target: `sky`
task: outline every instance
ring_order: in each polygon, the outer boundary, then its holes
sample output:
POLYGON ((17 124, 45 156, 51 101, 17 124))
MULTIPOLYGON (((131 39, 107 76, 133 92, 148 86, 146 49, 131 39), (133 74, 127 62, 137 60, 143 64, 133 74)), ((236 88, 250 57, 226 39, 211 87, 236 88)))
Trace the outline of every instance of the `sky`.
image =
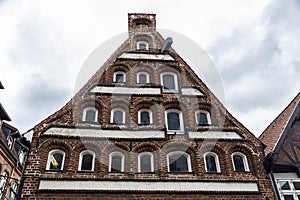
MULTIPOLYGON (((0 91, 0 101, 13 120, 9 123, 19 129, 22 134, 63 106, 72 98, 77 78, 83 64, 88 56, 99 46, 117 35, 127 31, 127 13, 156 13, 157 28, 174 31, 183 35, 192 40, 206 52, 213 62, 224 89, 225 97, 222 101, 228 110, 255 135, 259 136, 262 132, 291 101, 300 92, 300 25, 300 2, 296 0, 229 0, 223 1, 211 0, 207 1, 195 0, 163 0, 159 1, 147 0, 109 0, 105 1, 91 0, 87 1, 29 0, 0 0, 0 80, 6 89, 0 91)), ((173 38, 175 44, 176 38, 173 38)))

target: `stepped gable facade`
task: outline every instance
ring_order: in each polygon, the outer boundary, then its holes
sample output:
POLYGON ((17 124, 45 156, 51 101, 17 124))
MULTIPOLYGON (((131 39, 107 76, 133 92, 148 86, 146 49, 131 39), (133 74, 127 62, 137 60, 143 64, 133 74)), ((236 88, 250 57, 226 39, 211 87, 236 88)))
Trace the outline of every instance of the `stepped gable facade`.
POLYGON ((265 150, 266 158, 266 169, 273 183, 274 189, 276 191, 276 195, 278 199, 289 200, 296 200, 300 199, 300 92, 290 103, 274 120, 264 131, 259 138, 266 146, 265 150))
POLYGON ((274 199, 271 183, 267 177, 262 163, 263 153, 260 141, 226 110, 222 104, 188 65, 170 46, 172 42, 171 38, 164 39, 156 30, 156 15, 135 13, 128 15, 128 29, 129 37, 66 105, 58 111, 34 127, 32 145, 25 173, 25 182, 23 192, 23 199, 60 199, 64 198, 83 199, 228 199, 274 199))

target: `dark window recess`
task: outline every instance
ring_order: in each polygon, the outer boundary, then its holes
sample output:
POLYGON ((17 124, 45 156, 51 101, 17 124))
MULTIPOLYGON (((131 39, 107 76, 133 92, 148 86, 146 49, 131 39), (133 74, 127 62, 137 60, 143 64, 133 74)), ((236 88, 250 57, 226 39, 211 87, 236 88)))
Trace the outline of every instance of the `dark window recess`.
POLYGON ((86 113, 86 116, 85 121, 88 122, 95 122, 96 120, 96 111, 92 110, 88 110, 86 113))
POLYGON ((280 189, 283 190, 291 190, 290 186, 288 181, 279 181, 280 189))
POLYGON ((86 171, 90 171, 92 170, 93 160, 93 155, 89 154, 86 154, 82 156, 82 159, 81 170, 86 171))
POLYGON ((202 112, 198 112, 200 113, 197 113, 197 121, 198 125, 204 125, 208 124, 208 121, 207 114, 202 112))
POLYGON ((144 43, 139 43, 138 48, 138 50, 142 50, 143 51, 147 50, 147 45, 144 43))
POLYGON ((139 83, 146 84, 147 82, 147 75, 143 74, 140 74, 139 77, 139 83))
POLYGON ((246 171, 245 170, 243 157, 239 155, 234 155, 233 158, 235 169, 235 171, 242 172, 246 171))
POLYGON ((113 123, 118 124, 122 124, 123 122, 123 112, 121 111, 115 111, 113 114, 113 123))
POLYGON ((183 155, 181 155, 175 154, 177 155, 173 155, 169 157, 169 166, 170 172, 188 172, 188 164, 187 157, 183 155))
POLYGON ((122 166, 122 157, 118 155, 114 155, 111 160, 112 164, 111 162, 111 172, 121 172, 122 166))
POLYGON ((167 120, 168 126, 168 130, 180 130, 180 120, 179 113, 175 112, 170 112, 168 113, 167 114, 167 120))
POLYGON ((293 183, 295 190, 300 190, 300 182, 293 182, 293 183))
POLYGON ((149 155, 142 155, 140 158, 140 168, 141 172, 151 172, 151 156, 149 155))
POLYGON ((175 83, 174 76, 172 75, 166 74, 168 75, 163 75, 163 88, 166 90, 175 90, 175 83))
POLYGON ((150 124, 150 116, 149 112, 145 111, 143 111, 140 113, 141 121, 140 119, 141 124, 146 125, 150 124))
POLYGON ((151 23, 149 20, 145 19, 137 19, 135 23, 137 25, 135 26, 144 25, 149 26, 151 23))
POLYGON ((284 196, 284 200, 294 200, 294 199, 293 195, 282 195, 284 196))
POLYGON ((54 153, 53 155, 52 153, 50 165, 50 170, 61 170, 62 168, 63 154, 59 153, 54 153))
POLYGON ((217 172, 217 169, 215 157, 211 155, 207 155, 205 158, 206 162, 207 172, 217 172))
POLYGON ((120 83, 124 83, 125 82, 124 78, 124 74, 116 74, 115 81, 115 82, 120 83))

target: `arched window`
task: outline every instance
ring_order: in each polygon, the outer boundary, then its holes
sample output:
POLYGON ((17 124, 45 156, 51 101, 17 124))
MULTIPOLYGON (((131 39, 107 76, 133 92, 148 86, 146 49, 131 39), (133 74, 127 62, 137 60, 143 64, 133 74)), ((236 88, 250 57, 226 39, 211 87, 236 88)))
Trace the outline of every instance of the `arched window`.
POLYGON ((111 112, 111 123, 118 124, 125 124, 125 111, 123 109, 119 108, 114 108, 111 112))
POLYGON ((143 110, 139 110, 138 113, 138 124, 144 125, 148 125, 153 123, 152 115, 152 111, 147 109, 141 109, 143 110))
POLYGON ((143 173, 144 172, 152 172, 154 171, 153 160, 153 154, 149 152, 144 152, 140 154, 139 153, 138 160, 139 166, 138 171, 143 173))
POLYGON ((167 110, 165 115, 166 119, 167 130, 171 132, 175 132, 178 133, 183 132, 183 122, 182 115, 181 111, 173 109, 169 109, 171 110, 167 110))
POLYGON ((191 168, 190 156, 184 152, 178 151, 176 152, 172 152, 167 155, 168 167, 168 172, 190 172, 192 171, 191 168))
POLYGON ((61 150, 57 150, 57 149, 49 152, 48 159, 47 163, 46 170, 50 170, 59 171, 63 170, 64 161, 65 157, 65 153, 61 150))
POLYGON ((16 198, 18 183, 17 185, 16 181, 12 181, 11 184, 10 189, 10 193, 9 200, 15 200, 15 196, 16 198))
POLYGON ((213 173, 219 173, 221 172, 218 158, 217 154, 216 154, 212 152, 207 152, 209 153, 205 153, 204 156, 205 162, 205 166, 206 172, 213 173))
POLYGON ((91 151, 87 150, 85 151, 84 151, 80 153, 80 157, 78 169, 80 171, 94 171, 95 155, 95 153, 91 151))
POLYGON ((114 74, 113 81, 116 83, 122 83, 126 82, 126 76, 125 72, 121 71, 116 71, 114 74))
POLYGON ((137 74, 137 83, 144 84, 151 82, 149 80, 149 74, 146 72, 140 72, 138 73, 137 74))
POLYGON ((170 93, 178 93, 178 86, 177 75, 175 73, 169 72, 165 72, 161 74, 161 84, 163 87, 163 92, 170 93))
POLYGON ((145 51, 149 50, 149 46, 147 42, 145 41, 138 41, 137 44, 137 50, 141 51, 145 51))
POLYGON ((236 152, 232 154, 232 159, 234 171, 240 172, 244 172, 249 171, 249 165, 248 167, 247 157, 243 154, 239 152, 236 152))
POLYGON ((97 122, 98 110, 96 108, 92 107, 88 107, 84 109, 83 114, 83 121, 88 122, 97 122))
POLYGON ((119 152, 114 152, 110 154, 109 171, 110 172, 124 172, 124 154, 123 154, 119 152))
POLYGON ((0 196, 1 198, 5 189, 8 176, 8 172, 4 171, 1 178, 0 183, 0 196))
POLYGON ((196 110, 195 116, 196 114, 195 118, 196 116, 196 121, 197 125, 206 125, 211 124, 211 121, 209 112, 202 110, 198 110, 197 112, 196 110))

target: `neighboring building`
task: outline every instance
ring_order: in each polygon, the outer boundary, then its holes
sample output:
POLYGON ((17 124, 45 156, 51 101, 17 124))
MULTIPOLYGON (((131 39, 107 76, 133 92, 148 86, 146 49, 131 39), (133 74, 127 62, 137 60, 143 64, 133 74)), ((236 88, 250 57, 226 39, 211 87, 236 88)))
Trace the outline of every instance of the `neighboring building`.
MULTIPOLYGON (((0 103, 0 199, 7 199, 12 200, 16 199, 18 193, 18 189, 21 181, 21 177, 24 163, 25 152, 23 147, 17 142, 21 137, 19 131, 14 127, 3 121, 12 121, 4 109, 0 103)), ((4 89, 4 88, 0 81, 0 89, 4 89)))
POLYGON ((292 100, 292 101, 277 117, 266 129, 259 138, 266 146, 265 150, 266 160, 266 169, 270 176, 273 181, 273 185, 277 195, 277 199, 288 200, 300 200, 300 93, 292 100))
POLYGON ((129 37, 72 99, 61 109, 34 127, 32 145, 25 173, 25 181, 23 193, 23 199, 65 199, 171 199, 247 199, 252 200, 275 199, 270 180, 266 176, 262 160, 263 152, 260 141, 232 116, 186 63, 170 46, 172 42, 170 38, 165 40, 156 30, 156 19, 154 14, 128 14, 129 37))

